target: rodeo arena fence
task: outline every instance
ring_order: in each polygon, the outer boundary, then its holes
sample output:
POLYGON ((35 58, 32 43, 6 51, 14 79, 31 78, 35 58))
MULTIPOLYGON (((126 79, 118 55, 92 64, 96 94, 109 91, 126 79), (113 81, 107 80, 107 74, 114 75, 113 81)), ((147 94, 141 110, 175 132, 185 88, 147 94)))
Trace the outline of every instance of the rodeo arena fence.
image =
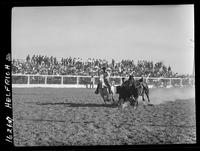
MULTIPOLYGON (((67 75, 36 75, 12 74, 12 87, 26 88, 29 87, 42 87, 63 88, 96 88, 99 78, 98 76, 94 76, 93 78, 90 76, 67 75)), ((147 77, 143 77, 144 81, 148 84, 149 88, 159 88, 164 87, 162 88, 180 87, 178 88, 187 87, 194 87, 195 85, 195 79, 193 78, 161 78, 147 77)), ((122 83, 122 77, 116 76, 114 77, 110 77, 110 82, 114 82, 114 85, 121 85, 122 83)), ((134 77, 136 80, 142 78, 140 77, 134 77)))

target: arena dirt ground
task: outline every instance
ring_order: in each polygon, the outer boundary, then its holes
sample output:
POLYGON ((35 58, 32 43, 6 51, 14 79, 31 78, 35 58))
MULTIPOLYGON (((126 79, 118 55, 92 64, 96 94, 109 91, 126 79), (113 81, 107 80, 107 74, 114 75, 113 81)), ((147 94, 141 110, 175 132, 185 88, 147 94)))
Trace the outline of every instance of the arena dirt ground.
MULTIPOLYGON (((152 144, 190 144, 196 143, 196 123, 195 100, 195 92, 194 88, 172 88, 168 89, 164 88, 154 89, 150 89, 150 93, 151 105, 144 105, 140 97, 138 110, 133 110, 133 106, 129 106, 123 110, 115 105, 109 103, 105 105, 99 94, 98 96, 94 94, 94 89, 83 89, 41 88, 13 88, 13 107, 14 129, 14 146, 44 146, 81 145, 119 145, 152 144)), ((116 95, 114 99, 118 99, 116 95)))

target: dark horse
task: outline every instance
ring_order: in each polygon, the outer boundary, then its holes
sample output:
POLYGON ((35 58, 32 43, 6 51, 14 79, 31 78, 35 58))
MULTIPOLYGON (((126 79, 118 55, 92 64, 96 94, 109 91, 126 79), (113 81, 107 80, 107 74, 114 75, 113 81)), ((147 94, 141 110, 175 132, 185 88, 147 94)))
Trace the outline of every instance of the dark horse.
POLYGON ((122 104, 125 102, 130 101, 131 104, 135 106, 133 107, 136 108, 138 107, 138 100, 139 96, 142 96, 143 100, 144 101, 145 101, 144 97, 144 93, 145 93, 148 99, 148 102, 150 102, 149 97, 149 90, 148 86, 144 81, 143 83, 142 79, 138 80, 135 80, 132 75, 130 75, 128 80, 123 83, 122 85, 117 87, 117 92, 119 95, 119 103, 122 104))

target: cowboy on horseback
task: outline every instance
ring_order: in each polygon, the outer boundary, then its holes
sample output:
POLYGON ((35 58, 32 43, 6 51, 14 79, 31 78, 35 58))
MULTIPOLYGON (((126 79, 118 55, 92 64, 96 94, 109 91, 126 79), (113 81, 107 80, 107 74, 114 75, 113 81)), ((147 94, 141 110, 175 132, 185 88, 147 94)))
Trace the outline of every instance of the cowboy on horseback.
POLYGON ((141 77, 138 81, 142 87, 144 87, 143 83, 144 81, 143 77, 141 77))
MULTIPOLYGON (((139 82, 140 86, 142 86, 144 89, 144 81, 143 76, 138 80, 137 81, 139 82)), ((130 74, 129 79, 131 78, 132 80, 132 77, 134 81, 133 73, 134 75, 134 71, 130 74)))
MULTIPOLYGON (((103 71, 100 75, 100 81, 102 82, 103 86, 107 86, 110 94, 113 93, 111 91, 111 87, 109 83, 109 74, 106 70, 106 67, 103 67, 102 69, 103 71)), ((95 92, 95 94, 98 94, 99 92, 100 83, 98 83, 97 88, 95 92)))
MULTIPOLYGON (((138 80, 140 84, 143 88, 145 88, 145 82, 143 78, 143 76, 138 80)), ((146 79, 149 78, 150 74, 148 74, 146 78, 146 79)))

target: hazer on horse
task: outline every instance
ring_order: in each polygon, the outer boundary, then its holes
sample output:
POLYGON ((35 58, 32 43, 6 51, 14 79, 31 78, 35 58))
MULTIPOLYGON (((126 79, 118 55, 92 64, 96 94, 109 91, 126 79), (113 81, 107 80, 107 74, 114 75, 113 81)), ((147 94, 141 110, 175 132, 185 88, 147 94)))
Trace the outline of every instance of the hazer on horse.
POLYGON ((109 83, 109 74, 106 70, 106 67, 103 67, 102 69, 102 73, 100 75, 99 84, 98 82, 97 88, 95 92, 97 94, 99 93, 99 89, 101 82, 103 87, 108 87, 109 92, 111 95, 112 91, 111 93, 111 87, 109 83))
POLYGON ((102 71, 100 74, 99 82, 97 86, 97 88, 95 92, 95 94, 99 94, 99 92, 102 97, 105 103, 110 101, 112 100, 114 102, 113 94, 115 93, 114 90, 114 85, 111 86, 109 82, 109 73, 107 72, 105 66, 104 68, 103 66, 102 71))
POLYGON ((138 93, 140 97, 141 95, 144 102, 145 101, 144 97, 144 93, 145 93, 149 103, 150 103, 149 94, 149 89, 147 84, 144 80, 142 76, 142 78, 138 80, 136 80, 136 88, 138 89, 138 93))

